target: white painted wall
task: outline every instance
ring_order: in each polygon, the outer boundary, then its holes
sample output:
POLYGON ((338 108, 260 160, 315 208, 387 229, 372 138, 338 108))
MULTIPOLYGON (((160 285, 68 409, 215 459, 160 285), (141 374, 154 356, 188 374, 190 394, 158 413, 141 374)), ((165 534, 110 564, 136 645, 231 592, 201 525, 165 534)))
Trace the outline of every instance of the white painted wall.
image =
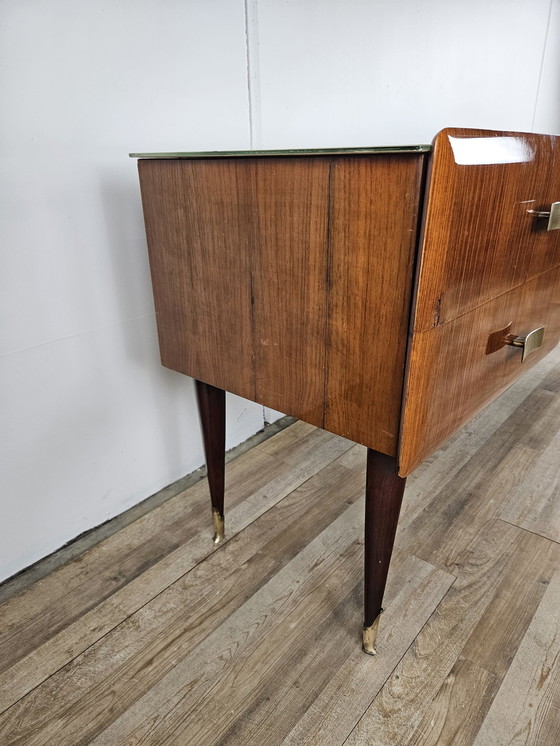
MULTIPOLYGON (((0 496, 0 581, 200 465, 203 459, 191 380, 160 367, 135 163, 126 157, 129 151, 299 146, 333 146, 428 142, 441 127, 450 125, 560 132, 559 72, 560 54, 560 0, 467 0, 451 3, 447 0, 165 0, 6 0, 0 6, 1 173, 0 386, 2 428, 0 496)), ((228 448, 263 427, 263 408, 231 396, 228 400, 228 448)))
POLYGON ((252 65, 252 98, 256 112, 254 129, 259 147, 344 146, 430 142, 436 132, 444 126, 482 127, 531 131, 534 126, 559 132, 559 68, 558 0, 457 0, 346 0, 253 0, 253 36, 258 36, 258 57, 252 65), (546 63, 540 91, 539 82, 551 7, 555 12, 546 49, 546 63))
MULTIPOLYGON (((1 146, 0 203, 2 226, 0 289, 0 387, 2 428, 0 510, 0 579, 5 578, 199 466, 204 461, 191 380, 160 367, 135 160, 127 158, 131 150, 248 148, 249 138, 244 3, 200 0, 14 0, 0 5, 1 146)), ((263 408, 230 396, 228 403, 228 447, 240 442, 263 426, 263 408)))

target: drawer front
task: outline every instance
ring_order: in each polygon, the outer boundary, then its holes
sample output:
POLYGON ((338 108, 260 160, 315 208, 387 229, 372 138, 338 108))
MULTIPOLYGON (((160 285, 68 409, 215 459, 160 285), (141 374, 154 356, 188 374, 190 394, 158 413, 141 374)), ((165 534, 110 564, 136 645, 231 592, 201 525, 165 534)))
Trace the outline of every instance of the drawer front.
POLYGON ((412 338, 402 424, 399 462, 401 475, 406 475, 481 409, 549 352, 560 339, 560 268, 557 267, 450 322, 428 331, 414 334, 412 338), (525 335, 541 326, 545 328, 542 345, 523 359, 523 350, 510 344, 501 344, 499 337, 525 335))
POLYGON ((560 230, 548 230, 548 220, 537 212, 550 210, 551 204, 560 200, 560 137, 531 134, 474 130, 446 129, 435 138, 425 215, 413 331, 424 331, 448 322, 507 291, 560 264, 560 230))

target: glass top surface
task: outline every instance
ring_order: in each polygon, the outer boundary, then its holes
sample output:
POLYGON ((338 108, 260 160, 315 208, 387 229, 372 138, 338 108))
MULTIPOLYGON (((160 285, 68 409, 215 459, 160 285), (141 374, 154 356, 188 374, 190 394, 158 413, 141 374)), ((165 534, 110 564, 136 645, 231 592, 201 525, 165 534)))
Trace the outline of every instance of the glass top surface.
POLYGON ((309 156, 332 155, 408 153, 426 152, 431 150, 431 146, 423 143, 418 145, 370 147, 336 148, 301 149, 256 150, 222 151, 176 152, 133 153, 129 154, 131 158, 156 159, 207 158, 238 157, 273 156, 309 156))

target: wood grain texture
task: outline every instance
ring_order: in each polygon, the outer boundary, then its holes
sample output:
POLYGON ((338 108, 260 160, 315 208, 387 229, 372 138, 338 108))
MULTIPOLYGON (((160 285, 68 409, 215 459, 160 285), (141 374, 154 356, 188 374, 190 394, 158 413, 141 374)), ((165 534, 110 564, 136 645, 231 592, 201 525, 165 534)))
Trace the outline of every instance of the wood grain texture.
POLYGON ((162 359, 167 366, 329 430, 388 455, 399 455, 399 473, 405 477, 454 432, 552 348, 560 336, 559 284, 560 234, 526 211, 544 208, 560 195, 560 138, 476 130, 444 130, 435 140, 419 258, 411 340, 407 342, 424 165, 428 157, 422 154, 330 155, 208 159, 148 160, 139 164, 162 359), (544 347, 519 367, 519 351, 494 345, 495 352, 488 356, 488 341, 506 327, 520 335, 541 324, 546 326, 544 347))
POLYGON ((399 463, 399 473, 405 477, 426 457, 475 414, 554 348, 560 338, 560 268, 555 268, 449 322, 425 332, 414 333, 412 337, 403 415, 399 463), (507 346, 487 355, 487 340, 494 331, 507 327, 510 321, 515 334, 525 334, 541 325, 546 326, 543 346, 531 354, 522 364, 520 350, 507 346))
POLYGON ((383 598, 406 480, 398 476, 395 458, 368 449, 365 504, 364 591, 364 627, 370 627, 382 611, 383 598))
POLYGON ((498 521, 492 521, 473 544, 456 581, 389 678, 382 691, 365 713, 347 740, 348 746, 384 746, 391 743, 407 744, 422 721, 422 714, 437 694, 461 653, 511 566, 515 565, 521 542, 525 540, 524 531, 498 521))
POLYGON ((552 579, 530 626, 511 664, 495 699, 474 743, 475 746, 485 746, 490 743, 496 746, 539 746, 557 743, 560 730, 560 668, 558 664, 560 657, 560 574, 558 571, 552 579))
POLYGON ((551 495, 558 478, 551 467, 558 441, 557 418, 560 389, 560 349, 555 350, 426 461, 408 480, 388 582, 375 659, 359 651, 362 559, 362 525, 366 450, 299 421, 227 465, 230 538, 215 550, 210 540, 206 482, 196 484, 1 606, 2 662, 22 645, 24 656, 13 655, 0 679, 6 710, 0 717, 0 742, 12 744, 217 744, 327 746, 349 744, 470 744, 477 744, 554 743, 559 726, 560 674, 558 599, 559 543, 500 518, 513 497, 511 520, 525 520, 539 481, 544 495, 551 495), (130 552, 129 579, 113 588, 109 575, 130 552))
MULTIPOLYGON (((334 662, 347 668, 349 656, 364 677, 369 672, 371 685, 372 667, 364 665, 364 657, 355 646, 356 630, 350 617, 358 611, 361 567, 359 544, 352 538, 360 528, 362 504, 350 508, 248 603, 202 647, 198 649, 141 701, 95 741, 96 746, 115 743, 149 743, 154 734, 162 742, 209 744, 225 743, 244 744, 280 743, 328 681, 324 672, 334 662), (301 622, 302 617, 316 621, 310 638, 326 642, 318 653, 308 646, 309 632, 301 622), (201 668, 203 672, 190 686, 189 670, 201 668), (334 616, 325 613, 325 603, 335 610, 334 616), (241 655, 235 654, 238 647, 244 649, 241 655), (222 707, 226 698, 230 706, 222 707), (274 669, 279 675, 270 677, 274 669)), ((396 557, 397 580, 405 577, 413 567, 419 574, 412 583, 392 587, 390 595, 397 594, 396 604, 404 618, 392 615, 399 632, 385 636, 386 650, 390 643, 389 655, 375 679, 379 685, 387 675, 389 661, 395 662, 418 623, 418 616, 406 615, 407 604, 416 600, 421 617, 453 582, 450 576, 427 566, 419 565, 404 553, 396 557)))
MULTIPOLYGON (((320 425, 324 417, 324 372, 326 361, 324 320, 328 312, 325 285, 328 258, 325 249, 328 239, 328 210, 330 161, 326 159, 297 160, 285 159, 256 160, 253 165, 254 173, 253 190, 247 195, 245 209, 252 212, 250 219, 242 224, 242 231, 252 233, 247 260, 252 266, 252 296, 253 354, 255 377, 255 401, 287 414, 294 409, 294 415, 307 422, 320 425)), ((219 292, 212 300, 221 306, 221 296, 219 292)), ((227 343, 235 349, 236 342, 234 337, 227 343)), ((234 310, 223 307, 223 312, 231 314, 234 310)))
POLYGON ((471 746, 484 717, 491 705, 499 684, 496 677, 484 668, 461 656, 460 656, 448 674, 433 700, 427 708, 424 717, 405 746, 442 746, 452 744, 456 746, 471 746), (477 691, 477 697, 472 696, 473 691, 477 691))
POLYGON ((526 210, 548 210, 552 202, 560 200, 560 137, 532 134, 476 130, 445 129, 434 139, 426 215, 423 232, 417 299, 414 315, 413 331, 424 331, 447 322, 560 264, 560 231, 546 231, 547 220, 536 218, 526 210))
POLYGON ((252 357, 253 341, 251 302, 251 268, 240 227, 236 199, 245 204, 244 193, 231 193, 239 171, 243 169, 249 182, 252 162, 247 160, 242 166, 226 160, 218 165, 211 161, 205 161, 195 177, 189 161, 139 161, 138 165, 151 270, 162 363, 176 370, 191 373, 195 378, 224 389, 222 369, 236 368, 241 386, 239 393, 254 391, 254 374, 252 357), (219 291, 226 306, 236 310, 233 314, 215 308, 213 298, 219 291), (207 220, 206 211, 219 204, 213 223, 207 220), (198 339, 198 344, 190 345, 191 337, 198 339), (227 343, 235 337, 235 348, 227 343))
POLYGON ((162 360, 163 364, 207 383, 318 425, 322 424, 324 388, 327 244, 329 160, 325 158, 252 158, 212 160, 139 161, 139 167, 162 360))
POLYGON ((326 410, 324 428, 389 455, 396 455, 413 275, 422 187, 423 158, 400 156, 373 158, 340 158, 332 160, 329 292, 329 322, 327 347, 326 410))
POLYGON ((560 481, 558 477, 559 470, 558 465, 560 449, 560 413, 557 406, 551 405, 551 421, 543 423, 543 428, 552 439, 545 447, 537 452, 538 456, 535 467, 521 485, 509 492, 507 501, 503 504, 499 514, 501 518, 554 541, 560 543, 560 481))
MULTIPOLYGON (((189 575, 178 580, 76 658, 0 716, 0 743, 16 730, 23 741, 32 744, 88 744, 97 734, 167 675, 181 676, 181 686, 188 689, 196 683, 185 674, 192 662, 182 668, 177 664, 203 643, 206 650, 215 650, 211 661, 220 670, 227 661, 229 645, 234 650, 252 630, 260 638, 261 625, 241 617, 238 629, 231 624, 231 616, 253 596, 265 618, 276 624, 271 595, 255 593, 287 566, 294 592, 304 579, 303 571, 316 579, 326 573, 320 554, 329 545, 329 536, 313 542, 329 525, 329 518, 342 514, 349 504, 339 499, 341 486, 350 505, 361 497, 361 490, 356 489, 356 474, 334 464, 315 479, 308 481, 278 508, 262 512, 260 519, 253 521, 248 532, 238 532, 221 546, 226 552, 214 552, 189 575), (218 642, 222 634, 209 638, 229 616, 228 629, 241 640, 218 642), (279 534, 288 540, 287 550, 278 555, 279 534), (185 619, 185 610, 189 611, 188 624, 185 619), (327 485, 331 497, 324 492, 327 485)), ((330 537, 335 546, 350 547, 343 557, 333 551, 332 561, 339 565, 360 563, 360 547, 349 536, 356 530, 352 522, 343 533, 331 528, 330 537)), ((286 587, 279 577, 273 589, 277 605, 281 607, 285 600, 286 587)), ((244 507, 255 515, 263 501, 262 493, 256 505, 244 507)), ((326 585, 320 595, 323 604, 330 598, 326 585)), ((269 498, 269 507, 277 502, 272 493, 269 498)), ((348 593, 341 582, 339 578, 340 594, 348 593)), ((205 691, 204 677, 197 691, 205 691)), ((197 658, 208 656, 198 649, 197 658)), ((359 504, 356 515, 361 515, 363 507, 359 504)))
POLYGON ((223 518, 224 514, 225 458, 226 428, 226 415, 225 392, 222 390, 200 381, 195 381, 195 386, 199 416, 201 423, 208 482, 212 508, 223 518))
POLYGON ((490 602, 461 653, 472 662, 496 675, 500 683, 506 674, 517 651, 542 601, 544 595, 560 564, 560 545, 528 532, 520 530, 515 561, 511 564, 501 580, 490 602), (501 620, 500 624, 496 624, 496 620, 501 620))
MULTIPOLYGON (((212 553, 207 483, 201 482, 142 518, 74 561, 64 566, 25 592, 0 606, 0 659, 5 669, 0 674, 0 712, 7 708, 108 633, 212 553)), ((265 441, 227 466, 228 499, 228 534, 230 538, 319 471, 349 448, 348 442, 302 423, 298 423, 274 437, 274 447, 265 441), (304 460, 296 469, 293 464, 300 459, 304 460)))
POLYGON ((309 708, 280 743, 292 746, 324 746, 345 743, 347 737, 371 702, 381 689, 402 656, 402 652, 407 650, 430 616, 429 608, 435 608, 455 581, 455 576, 426 564, 417 564, 418 560, 406 552, 396 549, 386 592, 387 607, 380 625, 378 639, 379 655, 373 659, 354 646, 344 663, 333 672, 329 681, 309 708))
MULTIPOLYGON (((352 592, 360 576, 361 556, 360 546, 352 539, 361 521, 361 505, 355 505, 312 542, 253 596, 225 625, 181 663, 135 707, 98 738, 96 745, 147 743, 155 731, 160 742, 195 743, 201 746, 218 743, 228 735, 242 714, 249 714, 264 694, 263 689, 266 683, 270 689, 270 669, 289 670, 301 658, 307 633, 301 622, 302 617, 315 622, 315 635, 321 636, 330 631, 325 623, 330 602, 338 610, 352 592), (194 678, 188 674, 193 667, 202 667, 201 675, 194 678), (224 696, 230 703, 230 707, 223 708, 224 696), (241 646, 243 655, 234 654, 241 646)), ((344 637, 353 637, 346 626, 344 637)))
POLYGON ((162 360, 164 365, 384 452, 396 455, 412 283, 424 154, 321 157, 140 161, 139 165, 162 360))
MULTIPOLYGON (((453 570, 462 560, 471 542, 488 521, 501 515, 500 511, 506 498, 520 490, 525 494, 525 484, 532 480, 538 458, 539 450, 530 446, 536 433, 541 433, 544 439, 550 438, 556 430, 546 430, 550 408, 560 415, 559 402, 538 387, 523 400, 484 443, 480 451, 471 451, 471 457, 456 470, 453 479, 460 483, 467 499, 457 501, 452 481, 444 482, 433 494, 426 497, 412 520, 408 520, 406 515, 399 532, 399 541, 412 553, 440 567, 453 570)), ((492 405, 494 409, 500 408, 501 400, 492 405)))

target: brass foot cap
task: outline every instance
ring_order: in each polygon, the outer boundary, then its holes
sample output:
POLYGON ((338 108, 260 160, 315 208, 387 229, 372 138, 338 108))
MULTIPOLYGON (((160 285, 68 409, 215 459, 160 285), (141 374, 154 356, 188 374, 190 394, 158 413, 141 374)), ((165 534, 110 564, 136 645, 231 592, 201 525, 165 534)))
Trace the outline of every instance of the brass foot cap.
POLYGON ((213 542, 216 544, 220 543, 224 539, 225 531, 225 524, 224 517, 215 509, 213 509, 214 534, 213 538, 213 542))
POLYGON ((369 655, 377 655, 376 646, 375 648, 380 616, 378 616, 370 627, 363 626, 363 651, 369 655))

